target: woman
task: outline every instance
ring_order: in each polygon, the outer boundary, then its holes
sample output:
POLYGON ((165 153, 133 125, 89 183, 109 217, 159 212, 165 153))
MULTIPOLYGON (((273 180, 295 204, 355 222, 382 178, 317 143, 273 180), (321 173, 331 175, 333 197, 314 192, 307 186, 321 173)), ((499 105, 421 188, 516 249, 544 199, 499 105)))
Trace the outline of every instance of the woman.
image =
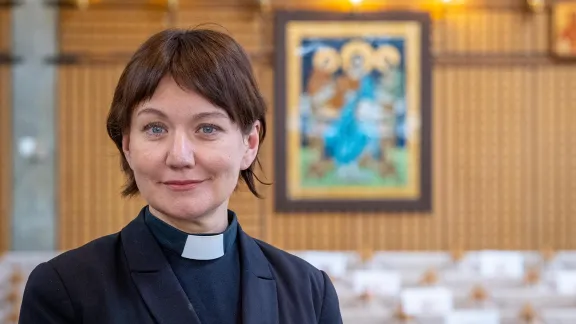
POLYGON ((123 170, 128 179, 123 196, 141 195, 148 204, 135 219, 118 233, 101 238, 40 265, 31 273, 24 294, 20 318, 20 324, 57 323, 98 323, 225 324, 229 323, 260 324, 283 323, 291 324, 320 323, 342 323, 336 292, 327 275, 302 260, 247 235, 241 228, 235 213, 228 209, 228 202, 240 177, 258 197, 253 171, 259 148, 266 131, 264 100, 257 87, 248 58, 242 48, 230 36, 211 30, 166 30, 153 36, 138 49, 123 72, 116 88, 107 123, 108 134, 121 152, 123 170))

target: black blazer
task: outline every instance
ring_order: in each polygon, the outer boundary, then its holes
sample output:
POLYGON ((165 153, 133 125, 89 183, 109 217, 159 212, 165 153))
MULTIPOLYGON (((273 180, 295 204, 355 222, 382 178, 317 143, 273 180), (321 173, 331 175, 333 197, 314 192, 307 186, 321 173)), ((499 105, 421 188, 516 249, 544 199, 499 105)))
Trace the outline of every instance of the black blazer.
MULTIPOLYGON (((142 212, 138 217, 118 233, 100 238, 81 247, 64 253, 34 269, 29 278, 24 292, 19 321, 20 324, 64 324, 69 323, 100 324, 201 324, 156 240, 144 222, 142 212)), ((299 258, 249 236, 239 228, 238 236, 242 269, 242 324, 310 324, 314 323, 331 324, 342 323, 338 298, 333 285, 327 275, 299 258)))

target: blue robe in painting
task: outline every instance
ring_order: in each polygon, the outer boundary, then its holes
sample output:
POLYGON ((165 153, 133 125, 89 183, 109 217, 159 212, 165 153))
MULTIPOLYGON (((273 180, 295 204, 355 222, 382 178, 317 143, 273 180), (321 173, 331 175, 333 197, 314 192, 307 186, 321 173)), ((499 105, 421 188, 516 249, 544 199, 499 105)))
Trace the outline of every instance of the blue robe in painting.
POLYGON ((326 155, 332 159, 337 167, 352 163, 358 160, 362 153, 369 144, 370 140, 369 136, 365 133, 355 115, 357 107, 361 101, 366 100, 375 101, 374 88, 374 83, 370 76, 366 76, 361 80, 359 88, 346 102, 342 109, 340 117, 329 130, 327 130, 324 136, 326 155))

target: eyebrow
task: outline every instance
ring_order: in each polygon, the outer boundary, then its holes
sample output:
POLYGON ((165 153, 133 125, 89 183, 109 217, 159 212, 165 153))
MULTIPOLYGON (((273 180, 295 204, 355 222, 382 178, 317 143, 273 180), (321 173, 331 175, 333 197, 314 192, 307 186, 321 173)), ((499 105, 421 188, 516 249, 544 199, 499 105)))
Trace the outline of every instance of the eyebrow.
MULTIPOLYGON (((227 118, 229 117, 225 114, 219 111, 216 111, 212 112, 204 112, 198 113, 193 116, 193 118, 199 120, 197 119, 219 118, 227 118)), ((168 116, 163 112, 162 111, 155 108, 150 107, 146 107, 141 110, 137 113, 137 117, 138 116, 142 114, 152 114, 168 120, 168 116)))
POLYGON ((138 111, 137 116, 144 114, 149 114, 158 115, 158 116, 163 118, 167 118, 167 115, 163 112, 157 109, 149 107, 145 108, 141 109, 143 110, 138 111))
POLYGON ((199 119, 218 118, 226 118, 227 120, 228 116, 227 115, 219 111, 216 111, 212 112, 204 112, 196 114, 194 116, 195 119, 199 119))

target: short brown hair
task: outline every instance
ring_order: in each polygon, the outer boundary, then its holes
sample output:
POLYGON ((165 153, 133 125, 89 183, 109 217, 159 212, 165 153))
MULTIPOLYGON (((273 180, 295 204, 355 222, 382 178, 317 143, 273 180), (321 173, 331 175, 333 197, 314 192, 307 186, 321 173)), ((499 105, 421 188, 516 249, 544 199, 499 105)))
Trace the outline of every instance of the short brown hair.
MULTIPOLYGON (((122 192, 122 196, 132 196, 139 193, 134 175, 123 153, 122 144, 122 136, 129 130, 132 114, 138 104, 152 97, 161 79, 169 74, 181 88, 196 92, 216 106, 223 108, 233 122, 237 124, 244 133, 248 133, 257 119, 261 124, 259 137, 262 144, 266 133, 266 105, 257 85, 248 56, 240 45, 231 37, 215 30, 203 29, 184 30, 178 29, 167 29, 151 36, 134 54, 121 75, 114 93, 107 121, 107 133, 121 153, 121 167, 127 178, 127 182, 122 192)), ((254 162, 248 169, 240 171, 240 179, 246 183, 249 189, 256 197, 260 197, 254 180, 260 181, 253 171, 255 163, 261 164, 257 156, 254 162)))

